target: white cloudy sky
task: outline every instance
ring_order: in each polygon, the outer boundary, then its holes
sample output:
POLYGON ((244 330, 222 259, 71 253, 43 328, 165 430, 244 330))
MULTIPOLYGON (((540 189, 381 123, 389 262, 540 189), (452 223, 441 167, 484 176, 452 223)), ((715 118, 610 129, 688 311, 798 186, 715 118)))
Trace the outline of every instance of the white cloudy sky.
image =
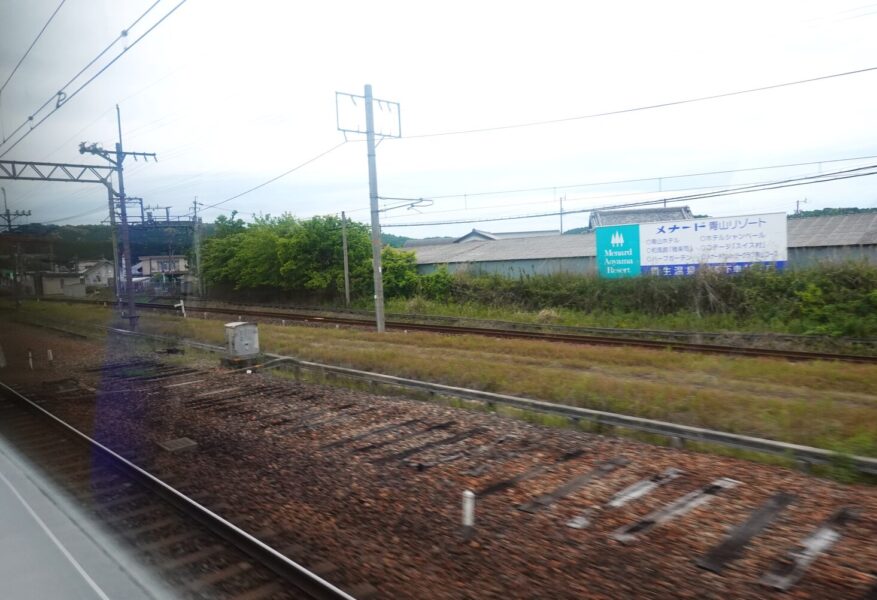
MULTIPOLYGON (((378 146, 379 194, 390 197, 434 198, 432 206, 385 212, 385 231, 409 236, 460 235, 474 227, 496 231, 558 228, 558 217, 407 228, 392 225, 556 212, 561 195, 566 211, 679 195, 692 188, 719 187, 787 178, 877 163, 877 158, 701 177, 670 178, 675 175, 877 155, 877 71, 735 97, 621 115, 481 133, 427 137, 415 136, 572 117, 757 87, 877 66, 877 4, 861 0, 773 0, 724 2, 619 0, 615 2, 304 2, 190 0, 86 88, 9 151, 18 137, 9 134, 149 7, 155 0, 67 0, 0 96, 0 115, 7 140, 0 148, 4 160, 98 162, 77 152, 79 141, 115 143, 115 103, 121 106, 126 149, 157 152, 158 164, 131 163, 126 170, 127 193, 183 214, 195 197, 209 205, 226 199, 304 162, 344 140, 336 128, 335 91, 362 93, 364 83, 372 83, 376 97, 400 102, 403 139, 387 139, 378 146), (642 182, 595 186, 579 184, 645 178, 642 182), (526 187, 537 191, 482 194, 526 187)), ((290 212, 301 217, 347 211, 354 219, 368 220, 366 144, 356 140, 282 179, 205 213, 208 221, 230 208, 248 214, 290 212)), ((806 208, 877 205, 874 176, 844 181, 690 202, 694 212, 721 215, 794 210, 796 201, 807 198, 806 208)), ((97 222, 105 218, 106 191, 91 185, 4 181, 11 209, 32 209, 31 221, 97 222)), ((0 0, 0 80, 4 81, 60 0, 0 0)), ((126 37, 129 44, 179 1, 163 0, 126 37)), ((566 215, 564 228, 586 225, 587 213, 566 215)), ((120 43, 86 73, 86 78, 123 47, 120 43)), ((354 116, 352 103, 343 105, 345 121, 354 116)))

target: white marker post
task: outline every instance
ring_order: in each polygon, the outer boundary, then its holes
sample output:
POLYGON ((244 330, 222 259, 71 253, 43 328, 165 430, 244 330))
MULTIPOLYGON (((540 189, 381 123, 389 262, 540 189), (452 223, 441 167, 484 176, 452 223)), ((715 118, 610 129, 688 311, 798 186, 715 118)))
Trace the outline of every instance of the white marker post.
POLYGON ((30 370, 33 370, 33 358, 32 351, 28 350, 28 362, 30 370))
POLYGON ((174 305, 174 308, 178 308, 177 307, 181 308, 183 319, 187 318, 185 307, 183 299, 180 299, 180 302, 174 305))
POLYGON ((463 493, 463 513, 462 517, 463 525, 463 536, 465 540, 470 540, 474 533, 475 494, 469 490, 465 490, 463 493))
POLYGON ((47 349, 47 356, 48 362, 50 367, 54 366, 54 360, 53 353, 51 349, 47 349))

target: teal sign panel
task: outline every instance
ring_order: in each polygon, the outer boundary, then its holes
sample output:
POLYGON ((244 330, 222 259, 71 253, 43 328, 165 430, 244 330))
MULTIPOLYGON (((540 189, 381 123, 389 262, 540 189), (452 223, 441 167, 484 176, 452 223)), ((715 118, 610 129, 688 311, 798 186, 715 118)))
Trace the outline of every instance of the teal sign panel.
POLYGON ((609 278, 618 278, 638 276, 641 272, 640 255, 640 237, 638 224, 600 227, 596 228, 596 254, 599 276, 609 278))

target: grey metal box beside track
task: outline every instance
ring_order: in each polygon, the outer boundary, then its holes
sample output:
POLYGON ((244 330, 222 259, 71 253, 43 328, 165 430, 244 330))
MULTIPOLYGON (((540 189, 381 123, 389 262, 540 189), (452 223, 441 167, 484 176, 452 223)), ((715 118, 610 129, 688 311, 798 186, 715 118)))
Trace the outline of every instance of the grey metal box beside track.
POLYGON ((258 355, 260 351, 259 343, 258 328, 255 323, 243 322, 231 322, 225 324, 226 340, 228 354, 230 358, 246 358, 258 355))

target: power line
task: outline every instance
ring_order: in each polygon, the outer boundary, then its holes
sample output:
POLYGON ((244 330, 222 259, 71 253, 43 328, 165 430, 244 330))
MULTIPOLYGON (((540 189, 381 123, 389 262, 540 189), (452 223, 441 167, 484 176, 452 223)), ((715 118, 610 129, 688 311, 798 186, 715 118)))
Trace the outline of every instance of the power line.
MULTIPOLYGON (((610 194, 601 194, 598 198, 615 198, 635 196, 642 196, 650 194, 690 191, 728 189, 720 185, 702 186, 685 187, 659 190, 650 192, 646 191, 629 192, 610 194)), ((487 210, 493 210, 497 208, 505 208, 521 206, 529 206, 549 204, 557 204, 557 199, 545 200, 511 204, 506 203, 501 206, 494 205, 481 207, 471 207, 464 209, 455 209, 440 211, 435 211, 428 213, 432 215, 487 210)), ((563 202, 575 202, 585 200, 593 200, 594 197, 571 198, 565 197, 563 202)), ((404 218, 408 215, 387 216, 386 219, 399 218, 404 218)), ((564 210, 563 215, 569 214, 570 210, 564 210)), ((760 182, 765 184, 770 182, 760 182)))
POLYGON ((786 87, 799 85, 864 73, 877 71, 877 66, 866 68, 776 84, 680 100, 577 116, 490 127, 409 135, 402 139, 412 139, 480 133, 539 126, 638 112, 718 99, 771 90, 786 87))
POLYGON ((52 101, 57 99, 64 89, 70 85, 95 63, 115 45, 122 39, 127 36, 128 31, 138 22, 150 12, 162 0, 156 0, 134 23, 120 33, 115 39, 87 64, 62 87, 60 92, 56 93, 51 96, 19 126, 11 133, 9 137, 4 137, 0 145, 4 143, 30 122, 32 122, 35 116, 48 106, 52 101))
POLYGON ((284 172, 247 190, 213 204, 202 207, 202 212, 216 207, 227 202, 234 200, 248 194, 272 183, 300 169, 333 152, 348 142, 344 141, 329 149, 284 172))
POLYGON ((23 122, 9 137, 4 139, 0 144, 4 144, 30 123, 29 129, 1 154, 0 159, 7 154, 44 122, 110 67, 184 4, 187 0, 182 0, 142 34, 120 52, 75 90, 68 95, 64 90, 70 85, 117 43, 121 39, 127 37, 129 29, 133 27, 151 11, 161 0, 157 0, 139 17, 132 24, 128 29, 123 30, 119 36, 75 76, 58 92, 52 96, 38 109, 23 122), (54 100, 56 100, 55 107, 47 114, 34 124, 34 117, 48 106, 54 100))
POLYGON ((13 69, 5 81, 0 88, 0 95, 2 93, 16 72, 47 28, 66 1, 67 0, 62 0, 37 35, 13 69))
MULTIPOLYGON (((873 175, 877 175, 877 164, 863 167, 804 177, 750 185, 709 192, 644 201, 624 204, 563 211, 564 215, 614 209, 639 207, 672 202, 688 201, 733 195, 820 183, 873 175)), ((388 227, 415 227, 489 222, 547 217, 560 215, 559 211, 544 213, 500 217, 412 223, 387 224, 388 227)))
MULTIPOLYGON (((855 157, 773 165, 692 173, 614 180, 550 186, 511 189, 466 193, 420 196, 424 198, 433 200, 442 199, 466 198, 517 193, 536 192, 560 190, 607 185, 623 184, 694 177, 740 173, 744 172, 817 165, 833 163, 875 159, 877 155, 868 155, 855 157)), ((417 198, 393 197, 389 196, 385 199, 404 200, 414 200, 417 198)))
POLYGON ((95 209, 89 210, 89 211, 66 217, 47 221, 34 221, 40 224, 50 224, 62 222, 71 220, 83 217, 107 210, 106 204, 103 205, 95 209))

